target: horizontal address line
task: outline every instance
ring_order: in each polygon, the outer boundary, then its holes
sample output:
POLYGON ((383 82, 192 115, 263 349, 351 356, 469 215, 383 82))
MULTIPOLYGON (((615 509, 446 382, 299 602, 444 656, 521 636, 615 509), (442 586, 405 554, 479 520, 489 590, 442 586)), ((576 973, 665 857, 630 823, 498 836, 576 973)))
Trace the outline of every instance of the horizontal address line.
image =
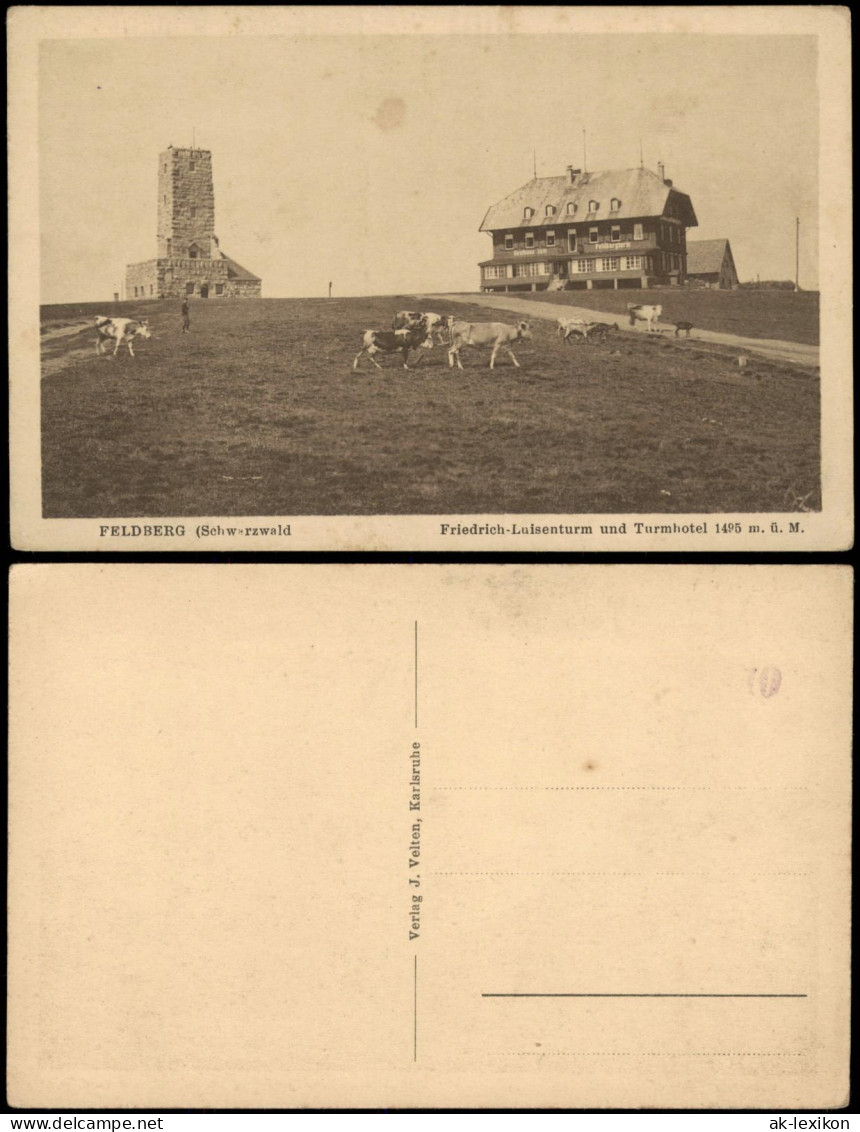
POLYGON ((483 993, 480 997, 505 998, 555 998, 559 997, 570 998, 789 998, 794 999, 807 998, 807 994, 752 994, 736 993, 722 994, 680 993, 578 993, 503 992, 499 993, 483 993))

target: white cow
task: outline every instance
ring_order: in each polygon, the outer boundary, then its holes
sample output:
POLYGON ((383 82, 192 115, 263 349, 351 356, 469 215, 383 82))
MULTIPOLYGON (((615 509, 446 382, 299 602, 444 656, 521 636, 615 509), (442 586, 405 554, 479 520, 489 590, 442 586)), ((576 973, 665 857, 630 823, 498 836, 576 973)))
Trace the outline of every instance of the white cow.
POLYGON ((646 322, 648 332, 658 332, 657 322, 662 315, 662 305, 627 304, 627 309, 629 316, 631 326, 635 326, 637 321, 641 321, 646 322))
POLYGON ((130 355, 134 357, 132 342, 135 337, 151 338, 151 331, 147 320, 136 320, 129 318, 116 318, 104 316, 95 316, 94 323, 99 335, 96 345, 97 355, 106 352, 108 342, 113 339, 116 343, 113 353, 114 357, 123 343, 127 345, 130 355))
POLYGON ((557 323, 558 331, 559 335, 563 337, 563 341, 566 345, 571 339, 579 343, 585 341, 588 337, 590 329, 598 324, 579 319, 559 319, 557 323))
POLYGON ((512 343, 533 338, 527 320, 520 321, 516 326, 497 322, 468 323, 454 320, 451 324, 451 346, 448 352, 449 367, 453 367, 455 358, 458 368, 463 369, 459 354, 461 346, 492 347, 489 366, 493 369, 496 356, 500 349, 505 349, 516 367, 521 368, 511 348, 512 343))

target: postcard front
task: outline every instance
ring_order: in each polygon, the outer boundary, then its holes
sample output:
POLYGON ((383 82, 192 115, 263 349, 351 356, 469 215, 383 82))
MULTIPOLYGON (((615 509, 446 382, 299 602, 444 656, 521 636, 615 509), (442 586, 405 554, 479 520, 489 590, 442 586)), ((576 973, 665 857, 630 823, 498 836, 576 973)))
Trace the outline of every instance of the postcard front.
POLYGON ((157 551, 784 551, 844 549, 852 543, 850 35, 847 10, 832 7, 632 8, 209 8, 14 8, 10 15, 10 150, 13 540, 20 550, 157 551))

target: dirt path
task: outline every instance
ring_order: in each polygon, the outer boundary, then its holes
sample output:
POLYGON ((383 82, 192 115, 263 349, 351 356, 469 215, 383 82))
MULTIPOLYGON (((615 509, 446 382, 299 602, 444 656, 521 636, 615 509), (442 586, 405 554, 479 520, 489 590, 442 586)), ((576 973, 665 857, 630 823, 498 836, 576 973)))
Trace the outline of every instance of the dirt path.
MULTIPOLYGON (((461 301, 497 309, 506 309, 533 317, 557 321, 560 317, 571 318, 580 318, 590 321, 617 322, 623 330, 622 317, 616 312, 605 312, 573 306, 560 306, 555 304, 522 299, 510 294, 497 293, 490 295, 462 294, 429 296, 418 296, 426 299, 441 298, 456 301, 461 301)), ((696 328, 692 335, 699 339, 776 359, 816 368, 819 364, 819 350, 818 346, 780 340, 750 338, 696 328)), ((662 323, 658 325, 664 330, 674 331, 674 325, 662 323)), ((631 332, 642 333, 647 331, 636 330, 631 332)))

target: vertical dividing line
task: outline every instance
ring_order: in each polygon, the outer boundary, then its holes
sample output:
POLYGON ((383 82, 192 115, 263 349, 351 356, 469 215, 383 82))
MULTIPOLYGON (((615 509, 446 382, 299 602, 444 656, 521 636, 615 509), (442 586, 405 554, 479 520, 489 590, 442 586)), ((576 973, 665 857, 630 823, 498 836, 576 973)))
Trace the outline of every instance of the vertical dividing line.
POLYGON ((417 953, 414 957, 414 1001, 413 1005, 414 1011, 413 1046, 413 1061, 417 1063, 417 953))
POLYGON ((416 619, 414 626, 414 724, 417 729, 418 726, 418 623, 416 619))

